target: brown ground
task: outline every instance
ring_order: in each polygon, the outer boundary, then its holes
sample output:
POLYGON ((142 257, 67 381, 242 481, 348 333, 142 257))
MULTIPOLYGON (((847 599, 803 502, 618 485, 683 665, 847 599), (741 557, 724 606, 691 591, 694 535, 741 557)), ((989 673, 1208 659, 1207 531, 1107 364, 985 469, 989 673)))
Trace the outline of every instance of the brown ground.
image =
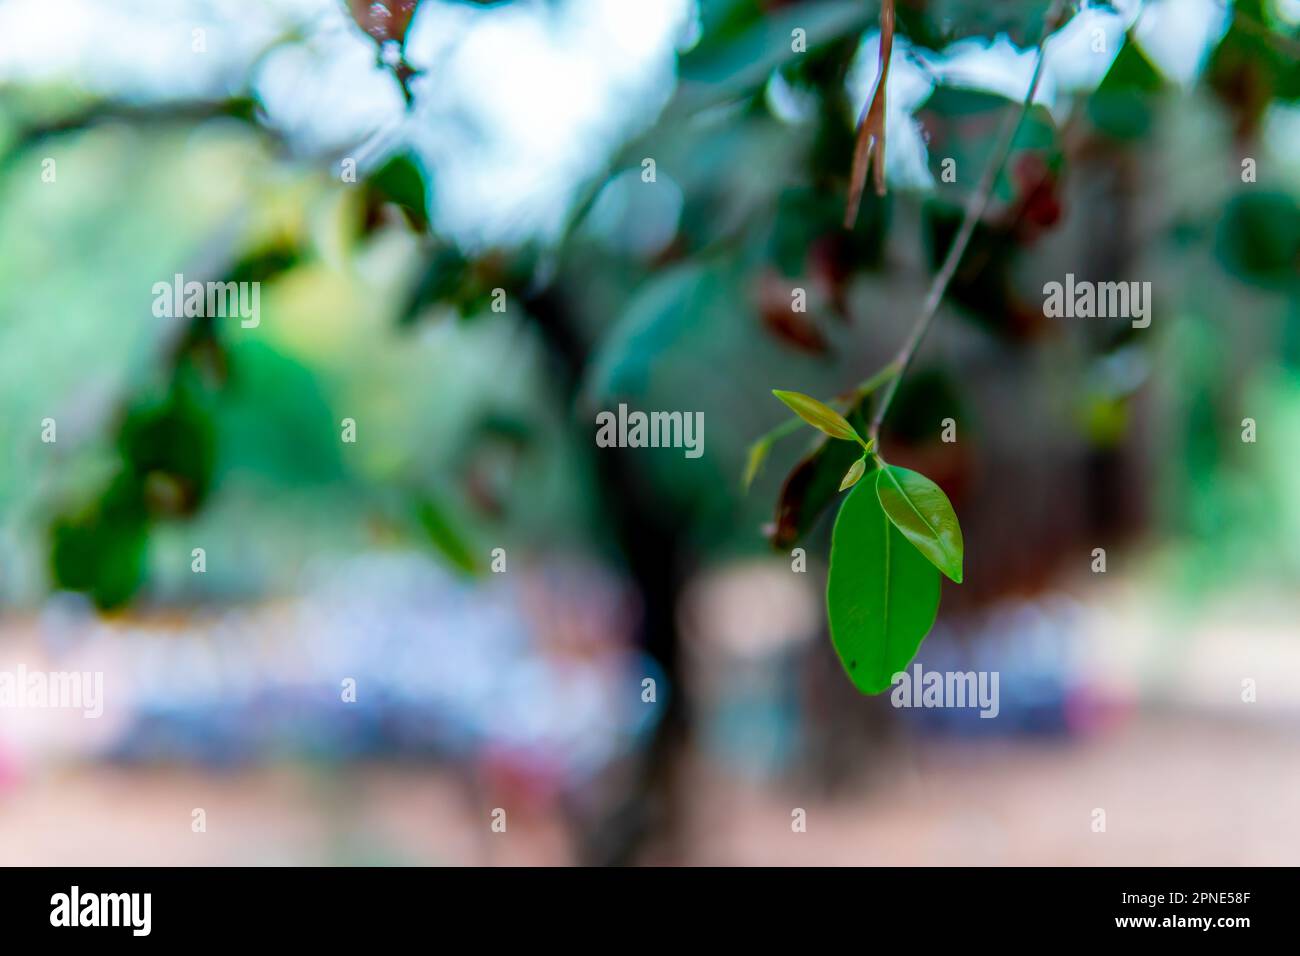
MULTIPOLYGON (((1294 813, 1294 796, 1300 789, 1300 741, 1292 727, 1275 722, 1232 725, 1170 715, 1142 718, 1089 742, 915 743, 893 750, 881 785, 828 800, 730 778, 693 760, 680 792, 681 828, 671 839, 648 847, 646 862, 683 864, 1051 864, 1294 865, 1300 861, 1300 825, 1294 813), (807 810, 807 832, 791 832, 793 807, 807 810), (1106 810, 1106 833, 1092 833, 1092 810, 1106 810)), ((0 793, 0 864, 66 865, 431 863, 436 864, 564 864, 573 862, 570 836, 560 818, 509 807, 507 833, 490 832, 491 808, 447 771, 373 766, 323 770, 285 769, 217 774, 188 770, 69 769, 19 781, 0 793), (206 809, 207 833, 191 832, 191 810, 206 809)))

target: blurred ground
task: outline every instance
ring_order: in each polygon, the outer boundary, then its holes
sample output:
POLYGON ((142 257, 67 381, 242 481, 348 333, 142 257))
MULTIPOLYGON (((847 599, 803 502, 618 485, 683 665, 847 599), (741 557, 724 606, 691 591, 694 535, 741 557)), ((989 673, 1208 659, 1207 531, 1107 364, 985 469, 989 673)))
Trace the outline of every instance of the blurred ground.
MULTIPOLYGON (((1300 791, 1300 658, 1291 603, 1237 592, 1170 616, 1150 581, 1088 574, 1073 587, 982 618, 965 631, 998 654, 984 663, 1002 671, 1001 720, 935 723, 935 711, 899 711, 882 698, 837 697, 807 678, 824 649, 818 639, 789 639, 816 626, 816 607, 777 587, 771 565, 743 563, 704 578, 691 603, 689 685, 682 689, 693 729, 636 860, 662 865, 1294 865, 1300 854, 1300 828, 1286 796, 1300 791), (768 613, 752 596, 757 587, 789 614, 768 613), (792 832, 793 809, 806 810, 807 832, 792 832), (728 610, 737 601, 755 611, 748 623, 728 610), (1105 810, 1105 833, 1092 832, 1097 808, 1105 810)), ((283 714, 258 710, 255 696, 226 696, 214 686, 187 704, 218 710, 156 712, 147 724, 122 723, 122 713, 152 706, 148 695, 113 702, 118 719, 85 720, 76 712, 12 711, 0 727, 0 865, 568 865, 588 861, 593 828, 614 793, 631 785, 626 755, 603 757, 600 771, 577 773, 523 754, 490 734, 469 750, 383 750, 378 740, 344 757, 336 697, 304 698, 313 745, 283 732, 283 714), (256 731, 231 749, 214 736, 251 722, 256 731), (506 833, 492 832, 492 813, 507 809, 506 833), (206 833, 190 829, 195 807, 206 813, 206 833)), ((205 644, 196 622, 173 621, 174 633, 139 638, 140 620, 128 617, 97 629, 65 666, 131 655, 133 641, 154 649, 153 683, 185 699, 182 661, 205 644)), ((321 662, 324 646, 285 624, 303 613, 278 606, 239 615, 264 650, 235 657, 273 661, 288 652, 321 662)), ((0 623, 6 650, 0 668, 40 659, 38 635, 69 624, 11 617, 0 623)), ((445 654, 435 616, 420 623, 394 602, 392 639, 445 654)), ((433 741, 452 710, 382 710, 381 725, 414 720, 433 741)), ((588 741, 609 732, 614 711, 575 716, 569 734, 588 741)), ((516 692, 515 712, 527 714, 554 695, 516 692)), ((616 692, 647 712, 635 680, 616 692)), ((118 679, 109 667, 106 700, 118 679)), ((935 634, 933 653, 950 638, 935 634)))
POLYGON ((1300 826, 1280 796, 1300 786, 1299 748, 1293 727, 1232 727, 1172 714, 1148 715, 1101 739, 1069 745, 1030 742, 926 744, 889 756, 891 783, 834 804, 796 803, 797 795, 756 793, 728 782, 700 786, 709 799, 691 815, 688 862, 734 865, 1152 865, 1294 865, 1300 853, 1300 826), (807 833, 790 833, 790 808, 797 804, 808 810, 807 833), (1091 812, 1100 805, 1107 812, 1107 832, 1091 832, 1091 812))
MULTIPOLYGON (((1293 724, 1229 726, 1183 714, 1149 714, 1099 739, 1078 743, 916 743, 882 754, 882 783, 828 800, 810 799, 790 789, 762 788, 692 760, 679 806, 684 826, 667 848, 651 848, 643 862, 659 864, 932 865, 1295 865, 1300 852, 1300 824, 1283 795, 1300 791, 1300 748, 1293 724), (807 833, 791 833, 791 808, 808 810, 807 833), (1107 810, 1107 832, 1091 832, 1091 811, 1099 805, 1107 810)), ((221 774, 167 768, 137 772, 89 767, 50 772, 0 799, 0 862, 7 865, 137 865, 336 864, 563 865, 575 862, 569 835, 558 816, 511 817, 506 834, 489 832, 491 806, 476 803, 450 771, 360 765, 329 770, 329 790, 321 772, 281 769, 221 774), (199 804, 207 811, 208 832, 190 833, 190 811, 199 804)))

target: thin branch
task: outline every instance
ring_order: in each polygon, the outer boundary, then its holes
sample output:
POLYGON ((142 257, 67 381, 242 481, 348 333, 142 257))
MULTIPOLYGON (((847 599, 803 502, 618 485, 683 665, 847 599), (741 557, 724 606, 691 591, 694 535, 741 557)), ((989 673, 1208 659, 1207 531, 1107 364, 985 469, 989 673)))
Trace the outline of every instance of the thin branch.
POLYGON ((870 424, 869 437, 877 440, 881 425, 898 387, 931 325, 938 308, 990 199, 994 186, 1010 154, 1013 142, 1031 108, 1042 76, 1046 41, 1061 24, 1068 4, 1058 0, 1045 20, 1043 33, 1037 46, 1034 69, 1028 90, 1020 107, 1004 119, 1000 138, 966 207, 961 226, 938 272, 932 281, 913 329, 891 364, 897 368, 876 408, 870 424))
POLYGON ((855 387, 846 396, 841 396, 836 400, 848 402, 849 411, 864 398, 886 383, 892 378, 899 373, 900 369, 896 361, 892 361, 855 387))

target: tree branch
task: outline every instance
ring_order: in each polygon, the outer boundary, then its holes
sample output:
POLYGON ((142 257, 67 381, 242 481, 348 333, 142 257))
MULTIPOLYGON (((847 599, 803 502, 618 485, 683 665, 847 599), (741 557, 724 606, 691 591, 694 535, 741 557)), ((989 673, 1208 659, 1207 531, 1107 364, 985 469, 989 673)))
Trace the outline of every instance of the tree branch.
POLYGON ((938 272, 931 283, 912 331, 890 365, 898 371, 890 379, 871 420, 868 437, 876 440, 875 447, 879 448, 879 430, 897 389, 930 327, 938 308, 990 199, 995 184, 1009 156, 1014 141, 1031 107, 1042 76, 1046 41, 1061 24, 1069 4, 1058 0, 1045 18, 1043 33, 1037 45, 1035 63, 1029 87, 1020 108, 1008 115, 1004 121, 999 140, 966 207, 961 226, 938 272))

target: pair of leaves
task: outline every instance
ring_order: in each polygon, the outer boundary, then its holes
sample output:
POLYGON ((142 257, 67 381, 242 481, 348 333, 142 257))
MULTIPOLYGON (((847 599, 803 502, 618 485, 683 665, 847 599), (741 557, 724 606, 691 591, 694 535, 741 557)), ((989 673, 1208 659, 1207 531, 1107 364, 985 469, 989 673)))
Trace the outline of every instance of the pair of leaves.
POLYGON ((914 471, 887 465, 875 471, 874 481, 858 482, 842 505, 833 533, 827 604, 832 641, 847 675, 861 693, 878 694, 889 687, 895 674, 907 667, 936 619, 940 595, 939 570, 959 583, 962 576, 962 544, 960 528, 946 496, 935 484, 914 471))
MULTIPOLYGON (((957 583, 962 582, 964 545, 959 524, 947 496, 936 484, 915 471, 887 464, 871 451, 875 440, 864 440, 851 422, 830 407, 804 394, 777 390, 773 392, 803 420, 832 438, 859 443, 862 454, 838 441, 827 442, 794 470, 783 491, 782 504, 794 484, 795 500, 804 501, 814 489, 828 497, 827 478, 836 473, 844 473, 838 490, 852 489, 839 514, 833 534, 827 603, 832 641, 846 673, 861 692, 875 695, 890 686, 894 674, 908 665, 935 620, 939 599, 939 571, 957 583), (836 450, 851 449, 854 457, 846 472, 828 472, 827 465, 836 450), (870 481, 862 481, 873 461, 879 464, 870 481)), ((778 511, 778 542, 786 514, 778 511)))

